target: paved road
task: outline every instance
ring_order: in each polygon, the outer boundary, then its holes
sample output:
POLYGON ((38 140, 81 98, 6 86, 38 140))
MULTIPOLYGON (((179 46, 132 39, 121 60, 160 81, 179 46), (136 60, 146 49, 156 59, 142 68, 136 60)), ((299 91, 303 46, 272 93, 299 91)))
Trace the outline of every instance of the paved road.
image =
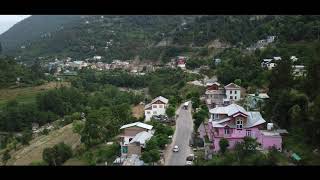
POLYGON ((191 133, 193 132, 193 122, 191 112, 191 103, 188 104, 190 104, 188 110, 182 109, 181 110, 182 105, 178 108, 180 108, 179 116, 177 119, 176 124, 176 128, 172 143, 168 148, 168 152, 166 160, 165 165, 174 165, 172 166, 179 165, 185 165, 186 163, 186 157, 191 153, 191 149, 189 145, 189 141, 191 137, 191 133), (180 150, 178 151, 180 152, 172 152, 172 147, 173 149, 174 145, 178 145, 180 150))

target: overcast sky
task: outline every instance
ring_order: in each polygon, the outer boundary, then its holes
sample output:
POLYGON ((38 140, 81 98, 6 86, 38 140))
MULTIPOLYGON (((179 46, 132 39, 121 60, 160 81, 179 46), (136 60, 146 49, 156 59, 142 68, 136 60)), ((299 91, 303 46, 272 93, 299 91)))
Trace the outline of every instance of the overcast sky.
POLYGON ((30 16, 31 15, 0 15, 0 34, 1 34, 7 30, 15 24, 20 21, 30 16))

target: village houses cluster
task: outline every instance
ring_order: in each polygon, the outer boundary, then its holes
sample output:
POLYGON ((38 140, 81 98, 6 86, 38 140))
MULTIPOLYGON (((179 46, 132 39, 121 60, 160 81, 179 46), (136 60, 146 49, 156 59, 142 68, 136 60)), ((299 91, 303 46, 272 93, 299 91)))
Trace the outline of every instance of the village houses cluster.
MULTIPOLYGON (((305 76, 306 72, 305 66, 298 63, 298 58, 295 56, 291 56, 290 59, 291 60, 293 64, 292 66, 293 70, 293 74, 295 77, 304 76, 305 76)), ((274 58, 264 59, 262 60, 261 65, 262 68, 267 68, 268 70, 272 70, 275 66, 276 68, 277 63, 283 59, 280 57, 272 57, 274 58)))

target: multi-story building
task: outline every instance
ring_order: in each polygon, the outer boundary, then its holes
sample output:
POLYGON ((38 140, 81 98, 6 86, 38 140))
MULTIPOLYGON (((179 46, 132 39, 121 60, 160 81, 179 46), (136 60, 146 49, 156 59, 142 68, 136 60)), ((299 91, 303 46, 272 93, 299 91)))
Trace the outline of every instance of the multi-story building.
POLYGON ((152 100, 150 104, 145 105, 145 121, 150 121, 153 115, 165 115, 166 113, 166 109, 168 105, 169 100, 161 96, 158 97, 152 100))
POLYGON ((201 125, 198 131, 200 132, 200 137, 205 138, 206 135, 212 144, 211 148, 215 152, 220 151, 219 142, 223 137, 228 140, 230 149, 234 148, 237 142, 241 142, 244 138, 248 136, 256 139, 261 145, 261 149, 267 149, 274 146, 279 150, 282 150, 282 138, 279 132, 273 130, 273 124, 270 123, 268 129, 264 130, 264 125, 266 122, 261 115, 260 112, 254 111, 248 112, 242 107, 236 104, 232 104, 224 107, 217 107, 210 110, 210 117, 208 123, 201 125))

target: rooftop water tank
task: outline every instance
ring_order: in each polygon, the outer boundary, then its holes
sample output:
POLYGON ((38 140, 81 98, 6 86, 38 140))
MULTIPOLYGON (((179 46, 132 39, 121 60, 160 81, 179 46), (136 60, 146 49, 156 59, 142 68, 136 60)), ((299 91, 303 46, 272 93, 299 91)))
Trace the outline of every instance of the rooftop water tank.
POLYGON ((267 130, 272 130, 273 128, 273 123, 268 123, 267 126, 267 130))

